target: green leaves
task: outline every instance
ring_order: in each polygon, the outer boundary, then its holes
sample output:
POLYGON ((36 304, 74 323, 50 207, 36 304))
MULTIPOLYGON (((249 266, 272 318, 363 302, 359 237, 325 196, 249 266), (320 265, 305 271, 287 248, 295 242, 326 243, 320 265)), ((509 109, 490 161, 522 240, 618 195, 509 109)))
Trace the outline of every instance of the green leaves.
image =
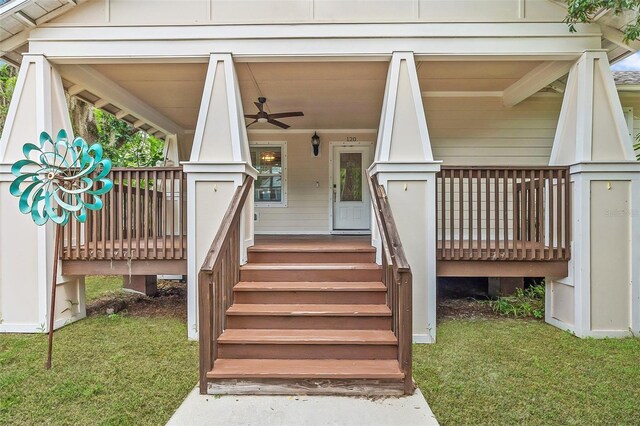
POLYGON ((155 166, 157 162, 163 160, 163 153, 164 141, 149 135, 131 126, 127 123, 104 111, 96 109, 94 113, 97 131, 97 142, 101 144, 105 151, 105 156, 111 159, 115 167, 136 167, 155 166))
POLYGON ((17 81, 17 70, 9 65, 5 64, 0 66, 0 133, 2 132, 7 115, 11 98, 17 81))
POLYGON ((537 284, 529 287, 524 290, 518 288, 515 295, 508 297, 501 297, 496 300, 491 302, 491 307, 494 312, 502 315, 516 317, 532 317, 538 319, 544 319, 545 297, 545 288, 544 284, 537 284))
POLYGON ((624 42, 640 39, 640 16, 638 12, 640 8, 640 0, 567 0, 567 15, 564 22, 567 23, 571 32, 577 32, 575 25, 579 23, 592 23, 598 15, 610 10, 616 15, 621 15, 627 12, 636 12, 634 18, 623 28, 624 42))

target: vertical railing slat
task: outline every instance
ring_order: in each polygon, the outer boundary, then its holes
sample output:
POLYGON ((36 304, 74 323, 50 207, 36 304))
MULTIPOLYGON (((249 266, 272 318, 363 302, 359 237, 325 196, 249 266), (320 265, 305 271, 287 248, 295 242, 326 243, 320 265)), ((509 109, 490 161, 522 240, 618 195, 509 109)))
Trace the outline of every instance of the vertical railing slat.
POLYGON ((500 201, 499 178, 499 169, 494 171, 493 179, 494 185, 493 184, 494 192, 494 209, 495 207, 494 216, 494 233, 495 245, 494 258, 499 260, 500 246, 500 201))
POLYGON ((508 186, 509 178, 508 180, 509 170, 503 170, 502 177, 503 189, 502 187, 503 207, 503 241, 504 253, 502 258, 507 259, 509 256, 509 219, 508 215, 509 209, 509 197, 508 186))
POLYGON ((464 184, 463 186, 464 178, 464 170, 459 170, 457 181, 458 189, 458 208, 459 212, 458 235, 458 254, 457 259, 461 259, 464 258, 464 209, 464 184))
POLYGON ((468 218, 468 226, 469 240, 468 245, 469 249, 468 253, 468 257, 473 257, 473 253, 475 252, 474 233, 473 224, 474 220, 473 187, 473 170, 471 169, 466 171, 467 181, 468 203, 468 210, 467 214, 468 218))
MULTIPOLYGON (((158 219, 158 204, 157 200, 158 174, 158 170, 153 170, 152 174, 153 184, 151 185, 152 189, 152 216, 151 214, 152 224, 151 229, 153 237, 152 254, 151 259, 158 259, 158 234, 159 230, 158 219)), ((151 244, 151 238, 149 243, 151 244)))

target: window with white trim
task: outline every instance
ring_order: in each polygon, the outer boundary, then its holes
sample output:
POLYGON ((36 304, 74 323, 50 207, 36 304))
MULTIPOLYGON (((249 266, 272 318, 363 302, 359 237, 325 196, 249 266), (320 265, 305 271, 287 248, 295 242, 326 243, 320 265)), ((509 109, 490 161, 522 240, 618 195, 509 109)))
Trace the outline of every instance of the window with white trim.
POLYGON ((256 207, 286 207, 287 199, 287 194, 286 163, 287 159, 286 148, 286 142, 265 142, 263 143, 253 143, 250 147, 250 154, 253 167, 258 171, 258 175, 254 185, 254 199, 256 207))

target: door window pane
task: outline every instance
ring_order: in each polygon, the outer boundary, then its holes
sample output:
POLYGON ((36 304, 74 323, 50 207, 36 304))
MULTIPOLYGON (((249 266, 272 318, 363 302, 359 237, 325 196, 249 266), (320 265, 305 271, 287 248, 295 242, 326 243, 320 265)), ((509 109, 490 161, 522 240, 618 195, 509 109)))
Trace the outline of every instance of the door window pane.
POLYGON ((362 153, 340 153, 340 201, 362 201, 362 153))

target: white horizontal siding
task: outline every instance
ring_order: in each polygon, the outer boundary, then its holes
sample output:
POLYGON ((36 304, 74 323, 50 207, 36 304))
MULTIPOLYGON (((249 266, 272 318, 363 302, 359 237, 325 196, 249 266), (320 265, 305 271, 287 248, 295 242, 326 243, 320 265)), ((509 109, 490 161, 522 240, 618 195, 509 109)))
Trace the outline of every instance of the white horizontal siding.
POLYGON ((514 107, 504 107, 500 97, 472 98, 444 98, 428 97, 424 99, 425 111, 435 160, 443 160, 445 165, 548 165, 562 100, 561 96, 531 98, 514 107))
POLYGON ((318 157, 313 156, 311 142, 312 130, 308 133, 290 133, 286 132, 262 134, 258 133, 249 133, 250 142, 287 141, 287 207, 261 207, 257 203, 255 209, 259 219, 255 223, 255 232, 260 233, 327 233, 331 230, 329 221, 331 204, 329 174, 329 146, 331 141, 346 141, 346 136, 355 137, 360 141, 375 141, 375 134, 371 132, 365 134, 361 133, 320 133, 321 142, 320 153, 318 157))

